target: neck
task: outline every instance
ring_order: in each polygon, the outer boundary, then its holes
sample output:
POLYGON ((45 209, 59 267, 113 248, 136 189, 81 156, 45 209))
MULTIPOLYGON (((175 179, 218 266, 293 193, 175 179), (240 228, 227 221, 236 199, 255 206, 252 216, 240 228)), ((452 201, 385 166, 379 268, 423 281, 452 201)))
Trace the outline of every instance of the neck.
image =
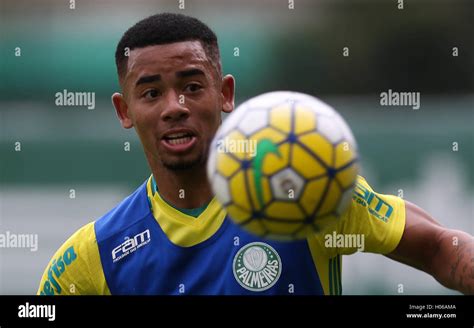
POLYGON ((161 166, 152 168, 152 172, 161 196, 168 202, 178 208, 197 208, 203 206, 208 203, 213 196, 212 190, 207 178, 205 165, 193 168, 184 170, 171 170, 161 166))

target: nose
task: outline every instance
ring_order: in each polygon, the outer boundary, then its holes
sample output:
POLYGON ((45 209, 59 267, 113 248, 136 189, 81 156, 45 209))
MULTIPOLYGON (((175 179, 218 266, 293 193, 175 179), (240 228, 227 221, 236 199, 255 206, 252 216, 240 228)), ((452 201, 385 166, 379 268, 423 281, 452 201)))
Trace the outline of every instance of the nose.
POLYGON ((190 113, 189 109, 186 107, 184 95, 180 95, 173 90, 169 90, 165 96, 164 109, 161 114, 161 119, 164 121, 177 121, 182 120, 188 117, 190 113))

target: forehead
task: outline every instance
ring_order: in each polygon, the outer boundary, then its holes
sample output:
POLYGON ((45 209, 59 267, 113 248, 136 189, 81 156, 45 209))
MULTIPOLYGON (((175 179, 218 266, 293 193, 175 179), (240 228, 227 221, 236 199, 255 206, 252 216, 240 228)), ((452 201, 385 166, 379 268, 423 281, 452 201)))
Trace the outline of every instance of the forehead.
POLYGON ((210 63, 200 41, 187 41, 161 45, 155 45, 142 48, 133 49, 130 53, 128 60, 126 80, 136 78, 147 73, 160 74, 164 74, 171 71, 175 71, 187 67, 199 67, 205 70, 210 69, 210 63))

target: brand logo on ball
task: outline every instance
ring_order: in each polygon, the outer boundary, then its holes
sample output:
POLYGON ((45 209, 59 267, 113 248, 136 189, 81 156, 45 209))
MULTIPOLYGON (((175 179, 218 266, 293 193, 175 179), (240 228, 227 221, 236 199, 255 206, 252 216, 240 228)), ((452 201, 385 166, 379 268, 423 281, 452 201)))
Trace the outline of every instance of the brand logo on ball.
POLYGON ((254 170, 254 182, 256 190, 257 198, 260 208, 263 209, 264 205, 263 191, 262 178, 262 170, 264 158, 269 154, 272 153, 280 156, 277 146, 270 140, 264 139, 259 141, 257 145, 257 155, 254 159, 254 164, 253 162, 254 170))
POLYGON ((268 244, 260 242, 256 242, 245 245, 241 248, 234 257, 233 268, 234 277, 243 288, 253 291, 263 291, 272 287, 278 280, 280 276, 282 268, 281 260, 277 252, 268 244))

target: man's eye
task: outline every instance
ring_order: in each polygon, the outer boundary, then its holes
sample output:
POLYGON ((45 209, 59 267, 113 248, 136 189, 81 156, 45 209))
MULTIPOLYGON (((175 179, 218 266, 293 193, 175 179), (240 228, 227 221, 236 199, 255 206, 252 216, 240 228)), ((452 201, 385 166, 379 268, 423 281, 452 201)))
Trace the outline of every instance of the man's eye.
POLYGON ((186 86, 184 90, 184 91, 189 92, 195 92, 203 88, 202 87, 202 86, 196 83, 192 83, 187 85, 186 86))
POLYGON ((147 99, 153 99, 159 96, 159 91, 156 89, 152 89, 148 90, 141 96, 147 99))

